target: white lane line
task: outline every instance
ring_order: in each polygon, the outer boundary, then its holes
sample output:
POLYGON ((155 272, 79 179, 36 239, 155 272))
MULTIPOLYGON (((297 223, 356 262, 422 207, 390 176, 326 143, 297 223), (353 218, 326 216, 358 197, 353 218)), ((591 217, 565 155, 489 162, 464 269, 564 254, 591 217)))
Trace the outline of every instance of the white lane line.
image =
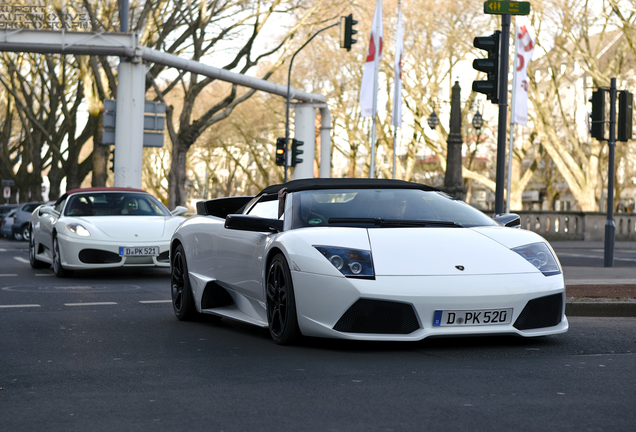
POLYGON ((170 303, 173 301, 171 300, 149 300, 145 301, 140 301, 138 302, 144 304, 161 303, 170 303))
POLYGON ((0 308, 19 308, 38 307, 42 307, 38 304, 19 304, 17 305, 0 305, 0 308))
POLYGON ((91 306, 110 305, 117 305, 117 303, 115 302, 93 302, 91 303, 66 303, 63 305, 68 306, 91 306))
POLYGON ((0 252, 7 252, 7 249, 1 248, 0 247, 0 252))
POLYGON ((16 274, 0 274, 0 277, 15 277, 19 275, 16 274))
POLYGON ((36 274, 33 276, 54 276, 54 274, 52 273, 47 273, 43 274, 36 274))
POLYGON ((25 259, 21 257, 14 257, 14 259, 20 262, 27 264, 29 264, 29 260, 25 259))

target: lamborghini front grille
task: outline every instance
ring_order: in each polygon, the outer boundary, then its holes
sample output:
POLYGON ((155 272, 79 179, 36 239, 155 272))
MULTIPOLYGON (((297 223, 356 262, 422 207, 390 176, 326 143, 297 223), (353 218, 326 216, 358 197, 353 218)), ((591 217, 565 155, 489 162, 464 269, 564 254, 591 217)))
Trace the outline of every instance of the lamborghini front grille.
POLYGON ((412 305, 407 303, 403 303, 370 299, 360 299, 348 309, 334 326, 334 330, 341 332, 352 333, 387 334, 409 334, 420 328, 416 314, 412 305))
POLYGON ((519 330, 526 330, 540 328, 551 327, 555 326, 561 322, 563 311, 563 294, 556 294, 534 299, 528 302, 515 322, 513 326, 519 330))

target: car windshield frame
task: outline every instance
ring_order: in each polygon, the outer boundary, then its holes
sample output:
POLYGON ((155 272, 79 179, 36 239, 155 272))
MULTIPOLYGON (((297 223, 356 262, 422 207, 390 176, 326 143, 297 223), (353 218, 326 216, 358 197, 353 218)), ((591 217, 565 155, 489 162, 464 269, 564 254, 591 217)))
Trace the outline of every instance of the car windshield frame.
POLYGON ((95 191, 93 192, 82 192, 70 195, 66 200, 62 215, 68 217, 122 216, 170 217, 171 213, 160 201, 150 194, 141 192, 113 191, 95 191))
POLYGON ((378 228, 427 227, 445 227, 449 228, 487 226, 500 226, 498 223, 479 210, 440 191, 429 191, 417 189, 361 189, 352 188, 346 189, 305 190, 294 192, 292 229, 297 228, 327 226, 378 228))

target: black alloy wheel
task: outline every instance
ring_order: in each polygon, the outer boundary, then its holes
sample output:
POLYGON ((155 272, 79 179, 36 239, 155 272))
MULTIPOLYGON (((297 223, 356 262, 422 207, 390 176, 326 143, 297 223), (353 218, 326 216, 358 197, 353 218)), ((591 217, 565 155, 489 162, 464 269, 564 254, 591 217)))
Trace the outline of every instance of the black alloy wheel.
POLYGON ((31 231, 29 225, 26 225, 22 228, 21 233, 22 239, 25 241, 30 241, 31 235, 31 231))
POLYGON ((296 343, 301 338, 301 334, 297 321, 297 314, 293 286, 291 276, 288 265, 285 258, 282 254, 277 254, 272 260, 268 269, 266 283, 267 307, 267 314, 270 333, 274 341, 280 345, 287 345, 296 343))
POLYGON ((56 276, 61 278, 70 277, 74 273, 70 270, 65 269, 62 265, 60 251, 59 242, 56 235, 53 238, 53 269, 56 276))
POLYGON ((46 268, 51 265, 38 259, 36 257, 36 248, 35 241, 32 234, 32 231, 30 231, 29 240, 29 259, 31 267, 34 269, 46 268))
POLYGON ((173 308, 175 314, 178 319, 184 321, 195 320, 199 315, 196 308, 192 291, 189 280, 186 258, 184 249, 182 245, 178 245, 175 250, 171 265, 171 292, 173 308))

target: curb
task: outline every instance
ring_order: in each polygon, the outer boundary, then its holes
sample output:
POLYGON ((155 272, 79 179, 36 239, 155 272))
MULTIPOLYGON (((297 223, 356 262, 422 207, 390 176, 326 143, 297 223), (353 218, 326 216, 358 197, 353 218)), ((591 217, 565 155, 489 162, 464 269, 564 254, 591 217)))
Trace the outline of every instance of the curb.
POLYGON ((595 317, 636 317, 636 302, 620 302, 602 301, 588 302, 577 301, 573 302, 566 302, 565 314, 568 316, 595 317))

